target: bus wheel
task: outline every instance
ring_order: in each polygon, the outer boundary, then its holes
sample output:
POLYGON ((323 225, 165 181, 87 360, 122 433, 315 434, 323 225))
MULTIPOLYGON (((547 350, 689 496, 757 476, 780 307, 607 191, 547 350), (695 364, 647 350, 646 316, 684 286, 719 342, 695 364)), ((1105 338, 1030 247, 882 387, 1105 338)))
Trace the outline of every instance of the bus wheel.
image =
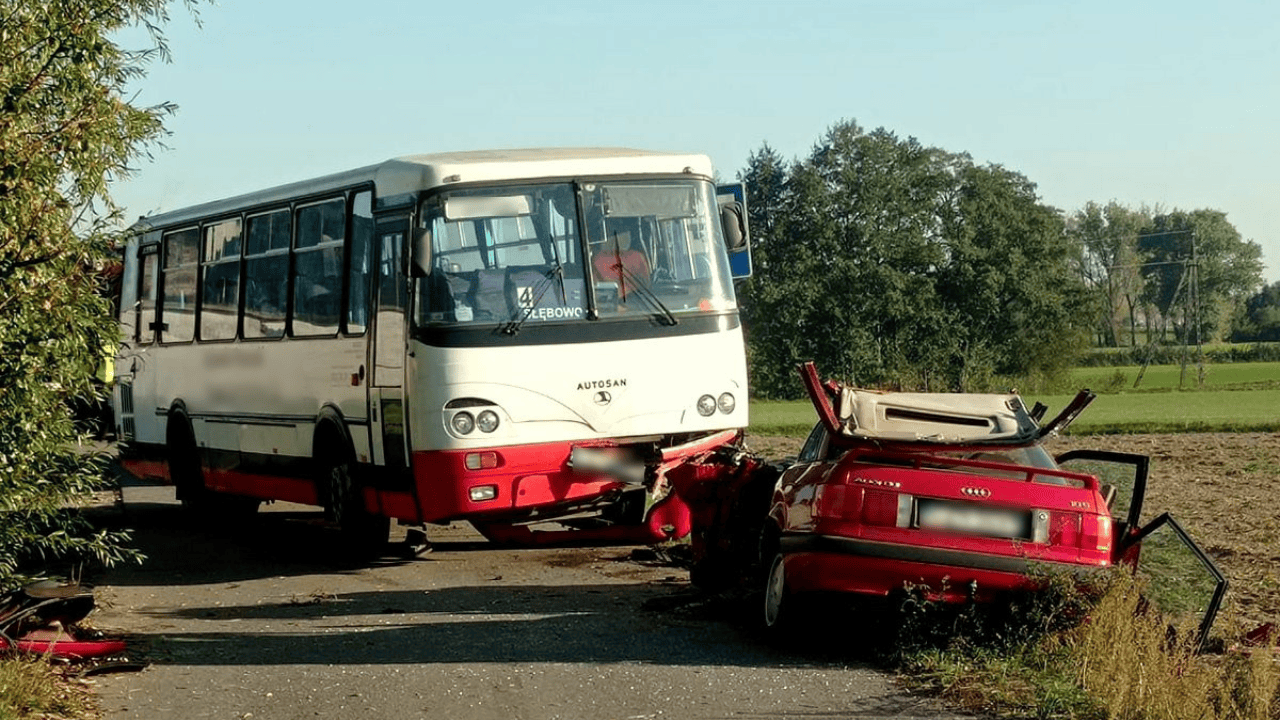
POLYGON ((211 514, 213 502, 213 494, 204 484, 201 464, 193 433, 185 417, 179 415, 170 418, 166 437, 168 471, 176 492, 176 496, 186 511, 198 516, 206 516, 211 514))
POLYGON ((167 439, 169 472, 176 489, 176 495, 186 511, 199 518, 208 521, 232 519, 240 520, 255 514, 261 502, 258 498, 220 493, 206 487, 194 434, 185 418, 176 417, 170 420, 167 439))
POLYGON ((319 479, 326 512, 338 526, 343 536, 343 549, 355 557, 374 557, 386 550, 390 529, 390 518, 368 512, 365 506, 362 492, 353 476, 349 454, 330 446, 318 457, 319 479))

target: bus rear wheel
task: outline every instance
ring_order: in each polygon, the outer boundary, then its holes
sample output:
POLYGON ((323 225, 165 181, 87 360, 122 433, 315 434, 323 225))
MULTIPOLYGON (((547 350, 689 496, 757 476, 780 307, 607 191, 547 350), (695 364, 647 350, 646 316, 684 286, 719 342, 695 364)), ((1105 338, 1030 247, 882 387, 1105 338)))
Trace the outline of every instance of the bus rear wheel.
POLYGON ((388 517, 370 513, 365 506, 363 494, 353 475, 350 454, 330 448, 322 452, 317 459, 320 485, 326 513, 338 526, 343 537, 343 553, 360 558, 375 557, 386 550, 390 529, 390 521, 388 517))
POLYGON ((203 472, 193 433, 185 416, 178 415, 170 418, 166 437, 168 470, 171 482, 174 484, 176 497, 187 512, 200 517, 211 515, 213 510, 213 493, 204 485, 203 472))
POLYGON ((167 437, 169 474, 176 489, 176 496, 186 511, 202 521, 240 520, 254 515, 261 503, 259 499, 246 496, 226 494, 209 489, 204 482, 204 473, 194 435, 187 420, 181 416, 171 419, 167 437))

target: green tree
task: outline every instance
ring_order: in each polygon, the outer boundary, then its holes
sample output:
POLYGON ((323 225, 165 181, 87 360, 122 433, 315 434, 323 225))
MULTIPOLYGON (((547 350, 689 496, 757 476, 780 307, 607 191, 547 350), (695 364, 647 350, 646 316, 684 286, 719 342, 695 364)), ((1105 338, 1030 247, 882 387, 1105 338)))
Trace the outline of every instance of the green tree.
POLYGON ((1079 327, 1088 302, 1082 281, 1069 270, 1069 247, 1057 212, 1037 202, 1033 185, 1022 176, 995 166, 976 167, 969 157, 926 146, 883 129, 867 132, 850 120, 835 124, 803 161, 792 164, 781 181, 782 162, 768 146, 751 158, 743 180, 765 179, 771 189, 760 194, 770 216, 765 230, 753 232, 760 261, 743 301, 755 392, 765 396, 791 397, 801 392, 792 368, 798 360, 816 359, 825 373, 863 385, 921 389, 981 389, 1005 377, 1049 376, 1070 359, 1080 343, 1079 327))
POLYGON ((954 350, 947 376, 960 379, 957 388, 990 387, 997 378, 1016 378, 1024 382, 1049 381, 1062 377, 1088 343, 1089 320, 1096 315, 1095 299, 1073 269, 1074 251, 1058 211, 1039 202, 1034 184, 1023 175, 998 166, 965 166, 958 171, 959 195, 956 218, 947 223, 947 261, 940 270, 939 289, 956 329, 952 331, 954 350))
POLYGON ((1139 236, 1151 221, 1151 212, 1145 208, 1134 210, 1113 201, 1103 205, 1090 203, 1072 215, 1067 224, 1068 235, 1076 245, 1079 253, 1077 261, 1080 274, 1088 286, 1094 290, 1101 308, 1096 329, 1098 346, 1117 347, 1121 344, 1122 331, 1127 329, 1128 343, 1132 346, 1137 345, 1137 322, 1142 309, 1144 282, 1141 270, 1142 258, 1138 249, 1139 236))
POLYGON ((788 298, 792 285, 787 279, 794 267, 788 260, 792 255, 786 221, 790 204, 789 170, 780 155, 766 143, 748 158, 747 165, 737 176, 747 187, 749 221, 752 237, 753 276, 739 284, 738 291, 747 335, 748 365, 753 391, 768 396, 788 396, 801 392, 793 371, 788 368, 799 358, 785 340, 793 334, 787 318, 775 314, 779 309, 795 307, 803 298, 788 298))
POLYGON ((91 380, 105 353, 113 350, 119 333, 102 288, 120 213, 108 194, 109 182, 127 177, 133 162, 163 137, 162 120, 172 107, 135 107, 126 100, 127 85, 141 77, 148 62, 167 55, 161 27, 167 19, 168 0, 7 0, 0 7, 0 588, 11 586, 38 563, 89 557, 108 562, 128 556, 121 534, 94 529, 75 509, 103 483, 105 464, 100 455, 78 449, 81 438, 68 408, 101 392, 91 380), (138 27, 150 31, 150 48, 136 52, 125 51, 113 40, 123 29, 138 27))
POLYGON ((1280 342, 1280 282, 1276 282, 1262 288, 1259 292, 1247 299, 1233 327, 1231 338, 1232 342, 1280 342))
POLYGON ((1140 237, 1139 248, 1147 263, 1144 269, 1147 300, 1163 314, 1163 322, 1173 322, 1176 335, 1183 343, 1208 342, 1225 337, 1231 320, 1245 300, 1262 285, 1261 247, 1256 243, 1244 240, 1222 211, 1204 209, 1187 212, 1179 210, 1155 216, 1140 237))

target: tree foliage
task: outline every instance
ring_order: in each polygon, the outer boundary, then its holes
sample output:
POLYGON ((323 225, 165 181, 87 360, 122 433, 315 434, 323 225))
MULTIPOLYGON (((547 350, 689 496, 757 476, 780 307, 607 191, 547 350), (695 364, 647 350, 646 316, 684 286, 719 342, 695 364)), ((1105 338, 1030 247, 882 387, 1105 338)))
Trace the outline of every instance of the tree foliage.
POLYGON ((1068 219, 1068 235, 1078 247, 1078 261, 1080 275, 1095 292, 1101 309, 1095 330, 1096 344, 1102 347, 1118 347, 1126 329, 1130 346, 1136 343, 1138 319, 1144 316, 1144 277, 1142 271, 1143 260, 1138 247, 1138 239, 1151 221, 1152 212, 1144 208, 1135 210, 1113 201, 1103 205, 1091 202, 1068 219))
POLYGON ((1096 345, 1117 348, 1125 339, 1130 346, 1139 344, 1140 324, 1145 330, 1146 342, 1169 340, 1170 329, 1176 342, 1191 343, 1220 339, 1226 335, 1232 319, 1240 316, 1244 301, 1261 283, 1261 250, 1256 243, 1244 241, 1223 212, 1215 210, 1169 211, 1126 207, 1113 201, 1104 206, 1092 202, 1072 215, 1068 222, 1068 235, 1079 250, 1078 271, 1096 295, 1101 308, 1095 331, 1096 345))
POLYGON ((167 19, 168 0, 8 0, 0 6, 0 588, 12 584, 37 563, 87 557, 109 562, 127 556, 120 534, 96 530, 75 509, 103 483, 105 464, 101 456, 83 450, 69 407, 102 392, 91 380, 105 352, 113 351, 118 332, 102 287, 120 214, 108 193, 109 183, 127 176, 132 162, 160 140, 169 106, 135 107, 124 97, 129 83, 141 77, 148 62, 167 53, 160 28, 167 19), (112 38, 132 26, 150 30, 150 48, 136 52, 125 51, 112 38))
POLYGON ((1232 342, 1280 342, 1280 281, 1264 287, 1257 293, 1246 300, 1242 309, 1234 324, 1231 338, 1232 342))
POLYGON ((1203 209, 1188 212, 1179 210, 1154 216, 1139 238, 1138 248, 1147 264, 1143 268, 1146 298, 1151 305, 1175 325, 1176 336, 1186 343, 1207 342, 1224 338, 1229 330, 1231 319, 1243 302, 1262 285, 1261 247, 1256 243, 1244 240, 1222 211, 1203 209))
POLYGON ((973 390, 996 386, 1006 379, 1050 376, 1062 370, 1087 339, 1091 298, 1070 261, 1073 256, 1058 212, 1038 202, 1033 184, 1021 175, 995 165, 977 166, 967 155, 950 153, 880 129, 868 133, 851 120, 835 124, 805 159, 788 165, 767 145, 751 156, 740 178, 748 184, 756 275, 742 289, 754 391, 763 396, 786 397, 800 394, 793 367, 798 360, 815 359, 824 372, 862 385, 934 390, 973 390))

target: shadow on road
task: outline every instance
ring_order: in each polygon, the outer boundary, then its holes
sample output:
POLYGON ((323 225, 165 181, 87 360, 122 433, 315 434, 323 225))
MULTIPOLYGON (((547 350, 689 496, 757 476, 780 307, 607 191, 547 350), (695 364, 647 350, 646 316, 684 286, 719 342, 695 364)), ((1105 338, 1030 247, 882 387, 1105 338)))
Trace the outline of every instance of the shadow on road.
MULTIPOLYGON (((176 585, 243 581, 272 577, 291 577, 363 570, 432 560, 430 555, 418 558, 406 555, 398 542, 389 543, 387 552, 376 559, 354 562, 343 552, 342 539, 320 510, 293 505, 261 511, 254 515, 212 523, 193 519, 175 502, 129 500, 123 504, 93 509, 90 514, 98 526, 129 530, 132 538, 130 545, 145 554, 145 564, 116 567, 110 573, 110 584, 119 586, 163 584, 176 585)), ((460 540, 438 542, 438 547, 455 553, 490 547, 483 540, 460 540)), ((149 488, 151 494, 166 492, 164 488, 149 488)))
POLYGON ((693 612, 652 610, 653 600, 670 598, 676 590, 659 585, 638 584, 598 586, 459 587, 436 590, 344 594, 269 605, 238 607, 198 607, 146 612, 162 628, 177 618, 209 621, 209 629, 198 632, 158 632, 133 638, 146 641, 154 662, 190 665, 219 665, 465 663, 638 663, 665 665, 772 666, 806 666, 871 662, 858 652, 860 631, 852 627, 824 627, 822 637, 796 639, 781 645, 766 643, 730 619, 735 610, 721 606, 693 612), (254 630, 238 631, 232 627, 251 620, 254 630))
POLYGON ((234 526, 194 527, 175 503, 161 499, 102 510, 100 520, 131 529, 146 563, 112 569, 101 582, 114 588, 160 588, 160 593, 130 600, 130 643, 154 663, 197 666, 320 665, 381 665, 407 663, 648 663, 664 665, 776 666, 861 665, 869 662, 867 630, 874 618, 839 616, 815 626, 815 637, 795 638, 779 647, 744 629, 741 604, 732 598, 710 598, 691 591, 681 570, 670 571, 678 580, 627 581, 627 550, 581 550, 520 561, 521 551, 501 551, 515 563, 570 566, 580 556, 608 566, 600 584, 555 585, 500 577, 438 588, 431 565, 467 563, 492 546, 467 539, 437 542, 435 552, 417 559, 384 559, 371 565, 341 567, 331 560, 337 534, 316 511, 286 509, 263 512, 234 526), (357 578, 363 586, 387 585, 388 590, 317 592, 282 588, 350 587, 357 578), (276 584, 244 594, 241 585, 263 580, 276 584), (316 576, 309 586, 294 582, 306 576, 316 576))

